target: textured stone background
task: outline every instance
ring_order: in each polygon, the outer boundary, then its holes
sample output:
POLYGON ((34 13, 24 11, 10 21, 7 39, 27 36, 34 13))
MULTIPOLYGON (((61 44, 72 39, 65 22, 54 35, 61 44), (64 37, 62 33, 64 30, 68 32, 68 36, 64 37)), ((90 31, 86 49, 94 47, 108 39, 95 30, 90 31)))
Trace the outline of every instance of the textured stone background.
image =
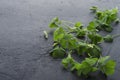
MULTIPOLYGON (((102 9, 103 8, 108 9, 116 7, 120 8, 120 0, 0 0, 0 80, 82 80, 71 73, 63 70, 61 65, 60 60, 55 60, 51 58, 47 52, 51 47, 52 42, 52 38, 51 37, 46 41, 43 37, 43 30, 48 30, 48 24, 51 19, 56 16, 60 17, 60 19, 62 19, 75 22, 76 21, 80 21, 85 24, 87 25, 89 21, 93 19, 94 18, 89 9, 91 5, 92 6, 97 6, 102 9)), ((107 44, 103 45, 104 49, 102 54, 107 55, 108 51, 110 56, 111 54, 111 58, 115 59, 117 61, 117 65, 115 74, 113 76, 109 76, 107 80, 119 80, 120 78, 120 45, 120 38, 118 38, 120 37, 116 38, 112 44, 107 44)), ((113 30, 112 34, 120 34, 120 25, 117 25, 119 26, 114 27, 114 32, 113 30)), ((105 80, 107 79, 102 79, 99 77, 100 80, 105 80)))

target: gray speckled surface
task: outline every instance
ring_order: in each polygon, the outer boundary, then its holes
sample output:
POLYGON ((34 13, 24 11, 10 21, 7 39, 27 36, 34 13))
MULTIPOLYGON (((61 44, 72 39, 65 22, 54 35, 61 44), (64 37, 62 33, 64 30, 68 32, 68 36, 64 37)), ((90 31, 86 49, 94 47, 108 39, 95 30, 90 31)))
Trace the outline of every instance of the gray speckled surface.
MULTIPOLYGON (((43 37, 43 30, 48 30, 48 24, 51 19, 56 16, 60 17, 60 19, 62 19, 75 22, 76 21, 80 21, 86 24, 91 20, 93 19, 93 15, 91 14, 89 10, 90 6, 95 6, 97 5, 100 9, 105 8, 107 9, 116 7, 120 8, 120 0, 0 0, 0 80, 81 80, 83 79, 77 77, 71 73, 63 70, 61 64, 59 60, 55 60, 50 57, 47 52, 51 47, 52 42, 52 38, 50 37, 46 42, 43 37)), ((119 80, 120 78, 120 70, 119 72, 120 64, 120 46, 119 48, 120 41, 120 37, 116 38, 112 44, 107 44, 103 45, 104 48, 103 52, 105 56, 108 51, 110 56, 117 61, 117 65, 115 74, 113 76, 109 76, 107 80, 119 80)), ((119 25, 115 27, 114 26, 114 30, 111 34, 120 34, 120 25, 119 25)), ((97 78, 101 80, 100 76, 97 78)), ((104 80, 106 79, 101 79, 104 80)))

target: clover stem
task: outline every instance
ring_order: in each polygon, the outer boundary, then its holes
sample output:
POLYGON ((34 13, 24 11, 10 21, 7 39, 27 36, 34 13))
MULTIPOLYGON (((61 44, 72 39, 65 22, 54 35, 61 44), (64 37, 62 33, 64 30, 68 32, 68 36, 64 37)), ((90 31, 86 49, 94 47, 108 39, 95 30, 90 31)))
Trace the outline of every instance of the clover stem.
POLYGON ((120 34, 115 34, 117 35, 113 35, 113 39, 114 38, 120 37, 120 34))
POLYGON ((74 23, 68 21, 62 20, 61 21, 61 22, 70 23, 68 24, 73 24, 74 26, 74 23))

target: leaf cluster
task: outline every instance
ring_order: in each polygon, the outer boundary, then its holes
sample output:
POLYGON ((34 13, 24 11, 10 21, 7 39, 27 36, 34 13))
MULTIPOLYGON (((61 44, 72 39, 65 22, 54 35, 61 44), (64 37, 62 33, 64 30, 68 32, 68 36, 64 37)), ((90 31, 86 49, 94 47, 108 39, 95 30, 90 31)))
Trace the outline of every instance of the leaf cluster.
POLYGON ((75 71, 76 72, 78 76, 85 75, 86 76, 92 72, 94 72, 98 71, 98 70, 103 72, 104 74, 109 75, 113 74, 114 73, 114 69, 116 64, 115 65, 115 61, 111 60, 109 60, 109 56, 102 57, 98 58, 85 58, 85 60, 84 60, 80 63, 76 62, 71 56, 69 53, 68 57, 62 60, 62 63, 64 67, 64 68, 68 69, 69 67, 71 71, 75 71))
POLYGON ((106 10, 102 11, 100 10, 96 7, 92 7, 91 9, 96 15, 95 19, 89 23, 87 27, 84 27, 82 23, 80 22, 72 23, 72 22, 60 20, 58 17, 53 18, 49 25, 50 28, 55 28, 55 30, 53 34, 53 38, 54 42, 53 44, 53 48, 50 53, 53 58, 65 58, 63 59, 62 60, 62 65, 63 65, 65 69, 70 69, 68 70, 75 71, 79 77, 83 75, 88 76, 91 72, 100 71, 104 73, 106 75, 110 75, 114 73, 115 65, 116 65, 114 60, 110 60, 108 56, 103 57, 102 54, 102 50, 100 45, 98 44, 105 42, 112 42, 113 40, 113 36, 109 35, 103 36, 99 34, 99 31, 103 31, 102 30, 107 32, 111 32, 113 28, 111 25, 112 23, 116 21, 118 24, 118 20, 117 15, 118 9, 116 8, 110 10, 106 10), (76 54, 79 56, 83 56, 86 58, 80 62, 77 62, 72 56, 72 54, 76 54))
POLYGON ((94 25, 94 27, 100 31, 102 30, 108 32, 112 32, 113 28, 111 24, 114 23, 119 23, 119 18, 117 17, 118 9, 119 8, 110 9, 112 10, 106 10, 102 11, 97 8, 98 7, 93 6, 91 9, 95 14, 95 19, 91 22, 94 22, 95 27, 94 25))

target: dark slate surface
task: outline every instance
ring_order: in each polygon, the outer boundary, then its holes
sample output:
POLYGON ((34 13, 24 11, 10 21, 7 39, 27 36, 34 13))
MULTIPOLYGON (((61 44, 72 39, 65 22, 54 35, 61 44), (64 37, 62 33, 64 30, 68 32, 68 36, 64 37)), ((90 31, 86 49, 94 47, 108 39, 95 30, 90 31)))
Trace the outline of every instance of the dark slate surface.
MULTIPOLYGON (((93 15, 91 14, 89 10, 90 6, 96 6, 96 5, 102 9, 102 8, 106 8, 107 9, 116 7, 116 6, 120 8, 120 0, 0 0, 0 80, 81 80, 83 79, 77 77, 71 73, 63 70, 61 65, 60 60, 55 60, 50 57, 47 52, 51 47, 52 42, 52 38, 51 37, 46 41, 43 37, 43 30, 48 30, 48 24, 51 19, 56 16, 60 17, 60 19, 62 19, 75 22, 76 21, 80 21, 86 24, 91 20, 93 19, 93 15)), ((98 79, 96 80, 119 80, 120 78, 120 69, 119 71, 120 65, 120 46, 119 48, 120 42, 120 37, 116 38, 112 44, 107 44, 103 45, 104 49, 102 54, 107 55, 108 51, 110 56, 111 54, 111 58, 115 59, 117 61, 117 65, 115 74, 113 76, 109 76, 108 79, 102 79, 102 77, 97 77, 98 79)), ((114 27, 114 30, 112 34, 120 34, 120 25, 114 27)))

